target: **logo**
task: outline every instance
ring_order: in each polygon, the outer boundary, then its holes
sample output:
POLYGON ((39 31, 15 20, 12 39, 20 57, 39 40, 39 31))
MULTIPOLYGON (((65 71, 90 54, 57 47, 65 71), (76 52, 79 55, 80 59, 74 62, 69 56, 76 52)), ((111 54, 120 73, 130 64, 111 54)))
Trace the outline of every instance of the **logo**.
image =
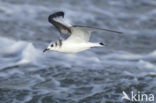
POLYGON ((142 93, 138 91, 139 92, 135 93, 132 91, 131 90, 130 97, 124 90, 122 93, 122 96, 121 100, 125 100, 124 99, 131 101, 140 101, 153 102, 154 100, 154 94, 148 94, 142 93))

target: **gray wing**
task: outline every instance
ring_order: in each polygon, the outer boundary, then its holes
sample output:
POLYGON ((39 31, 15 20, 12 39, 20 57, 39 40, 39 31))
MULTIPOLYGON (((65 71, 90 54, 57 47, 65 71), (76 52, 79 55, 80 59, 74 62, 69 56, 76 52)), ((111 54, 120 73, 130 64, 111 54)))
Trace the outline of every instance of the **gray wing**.
POLYGON ((70 37, 67 38, 66 36, 67 39, 71 41, 78 42, 88 42, 90 37, 90 35, 92 31, 101 30, 112 32, 117 33, 122 33, 120 32, 107 29, 95 28, 96 27, 81 26, 74 26, 70 27, 72 26, 68 26, 64 24, 63 24, 60 22, 54 19, 60 17, 64 17, 64 12, 60 11, 58 12, 56 12, 50 15, 48 19, 50 23, 54 25, 58 30, 60 33, 60 34, 64 34, 61 36, 65 37, 64 33, 65 34, 70 37))
POLYGON ((71 36, 70 35, 67 39, 68 41, 77 42, 88 42, 90 38, 91 32, 99 30, 112 32, 117 33, 123 34, 121 33, 123 32, 113 31, 115 30, 104 29, 92 27, 84 26, 75 26, 71 27, 71 33, 72 31, 71 36))
POLYGON ((55 26, 60 33, 61 34, 65 34, 70 35, 71 34, 71 30, 70 27, 67 26, 55 20, 55 18, 62 17, 64 17, 64 12, 60 11, 61 12, 56 12, 52 14, 48 17, 48 21, 55 26))
POLYGON ((113 33, 123 34, 123 33, 118 31, 107 29, 99 28, 86 26, 72 26, 75 27, 79 27, 84 28, 92 32, 93 31, 101 30, 102 31, 115 32, 113 33))

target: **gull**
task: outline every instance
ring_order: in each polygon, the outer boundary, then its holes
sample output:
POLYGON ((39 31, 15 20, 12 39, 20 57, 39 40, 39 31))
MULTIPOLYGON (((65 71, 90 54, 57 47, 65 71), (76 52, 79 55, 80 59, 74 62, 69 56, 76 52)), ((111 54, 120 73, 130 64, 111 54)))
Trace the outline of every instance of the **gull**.
POLYGON ((120 32, 107 29, 103 29, 94 27, 84 26, 75 25, 71 26, 73 25, 68 25, 57 20, 57 18, 61 18, 60 17, 64 18, 64 12, 60 11, 59 11, 57 12, 56 12, 52 14, 48 17, 48 21, 56 27, 56 28, 60 33, 64 39, 60 39, 56 41, 49 44, 47 48, 42 51, 45 52, 50 50, 59 52, 68 53, 75 53, 83 51, 91 48, 98 47, 104 47, 104 43, 100 42, 101 43, 97 43, 89 42, 90 36, 93 31, 100 30, 112 32, 117 33, 122 33, 120 32), (69 36, 67 38, 63 37, 65 36, 69 36))

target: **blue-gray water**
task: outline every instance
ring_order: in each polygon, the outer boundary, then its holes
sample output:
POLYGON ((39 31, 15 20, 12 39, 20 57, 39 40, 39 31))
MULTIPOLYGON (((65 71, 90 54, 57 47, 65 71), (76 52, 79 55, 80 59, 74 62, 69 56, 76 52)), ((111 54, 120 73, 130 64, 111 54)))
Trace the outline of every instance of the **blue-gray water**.
POLYGON ((131 90, 135 92, 139 91, 143 93, 147 93, 156 95, 156 0, 78 0, 12 0, 0 0, 0 103, 122 103, 120 102, 127 103, 131 101, 121 100, 123 90, 129 94, 131 90), (52 13, 61 10, 65 11, 67 19, 71 20, 73 24, 82 25, 94 26, 103 28, 107 28, 124 32, 124 34, 117 34, 106 32, 94 32, 91 41, 96 42, 104 41, 108 45, 104 48, 96 48, 75 54, 64 54, 56 52, 50 52, 43 54, 42 52, 52 40, 53 41, 59 38, 58 33, 47 20, 47 17, 52 13))

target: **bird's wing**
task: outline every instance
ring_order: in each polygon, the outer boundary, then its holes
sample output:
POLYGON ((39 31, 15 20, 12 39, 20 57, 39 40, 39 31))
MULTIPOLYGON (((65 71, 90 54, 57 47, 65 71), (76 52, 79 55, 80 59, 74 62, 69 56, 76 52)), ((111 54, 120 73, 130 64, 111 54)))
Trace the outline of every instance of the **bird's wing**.
POLYGON ((100 28, 87 26, 72 26, 75 27, 80 27, 92 32, 93 31, 98 31, 98 30, 102 31, 106 31, 115 33, 122 34, 122 32, 117 31, 108 29, 100 28))
POLYGON ((115 30, 104 29, 92 27, 84 26, 72 26, 71 29, 71 36, 70 36, 66 39, 73 42, 88 42, 90 38, 91 32, 99 30, 112 32, 116 33, 120 33, 120 34, 123 32, 113 31, 115 30))
POLYGON ((61 21, 56 20, 61 17, 64 18, 64 12, 60 11, 61 12, 56 12, 52 14, 48 17, 48 21, 56 27, 60 33, 61 34, 65 35, 64 34, 70 35, 71 33, 71 31, 70 26, 65 24, 61 23, 61 21))

